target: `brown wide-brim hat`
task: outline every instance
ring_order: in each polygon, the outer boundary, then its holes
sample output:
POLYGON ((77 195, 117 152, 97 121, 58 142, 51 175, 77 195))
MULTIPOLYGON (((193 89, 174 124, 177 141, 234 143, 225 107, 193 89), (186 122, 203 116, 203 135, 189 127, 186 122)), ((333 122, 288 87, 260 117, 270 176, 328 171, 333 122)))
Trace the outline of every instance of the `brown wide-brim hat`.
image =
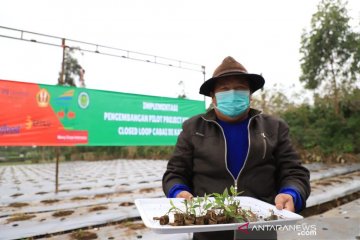
POLYGON ((223 61, 215 70, 212 77, 203 83, 200 88, 200 93, 206 96, 210 96, 210 94, 213 90, 216 82, 223 77, 228 76, 242 76, 248 80, 251 93, 252 93, 263 87, 265 80, 261 75, 248 73, 244 66, 238 62, 230 56, 227 56, 223 61))

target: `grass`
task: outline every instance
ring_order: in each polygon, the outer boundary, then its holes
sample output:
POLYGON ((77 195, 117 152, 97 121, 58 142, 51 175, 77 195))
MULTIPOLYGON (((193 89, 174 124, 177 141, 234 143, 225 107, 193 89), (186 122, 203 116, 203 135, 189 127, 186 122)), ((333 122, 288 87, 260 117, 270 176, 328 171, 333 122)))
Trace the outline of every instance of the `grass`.
POLYGON ((30 160, 18 161, 14 159, 15 160, 8 159, 8 161, 0 161, 0 167, 3 166, 7 166, 24 165, 35 165, 41 163, 55 163, 55 160, 40 160, 36 159, 30 160))
POLYGON ((29 165, 33 163, 31 162, 19 161, 15 161, 13 162, 0 162, 0 166, 7 166, 22 165, 29 165))

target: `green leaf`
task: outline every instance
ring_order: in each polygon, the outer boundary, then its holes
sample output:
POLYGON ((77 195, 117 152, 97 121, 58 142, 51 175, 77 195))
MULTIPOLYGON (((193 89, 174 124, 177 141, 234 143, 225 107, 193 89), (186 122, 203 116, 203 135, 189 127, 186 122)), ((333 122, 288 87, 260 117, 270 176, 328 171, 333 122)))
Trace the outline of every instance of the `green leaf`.
POLYGON ((212 207, 212 203, 207 203, 209 204, 205 205, 205 209, 207 210, 211 208, 212 207))
POLYGON ((225 198, 229 196, 228 191, 227 187, 226 189, 225 187, 223 194, 221 195, 225 198))
POLYGON ((236 196, 237 194, 235 189, 233 185, 232 187, 231 185, 230 190, 232 196, 236 196))
POLYGON ((232 212, 230 208, 229 207, 225 205, 224 208, 227 212, 232 212))

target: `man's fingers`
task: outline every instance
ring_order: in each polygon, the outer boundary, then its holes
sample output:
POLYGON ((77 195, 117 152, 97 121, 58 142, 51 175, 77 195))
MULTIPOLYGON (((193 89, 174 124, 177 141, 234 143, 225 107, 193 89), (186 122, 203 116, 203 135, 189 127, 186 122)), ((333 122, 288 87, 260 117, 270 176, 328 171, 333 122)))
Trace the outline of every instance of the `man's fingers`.
POLYGON ((285 207, 284 208, 288 210, 290 206, 291 205, 289 200, 287 199, 285 202, 285 207))
POLYGON ((290 200, 289 198, 285 203, 285 209, 293 212, 295 211, 294 204, 292 200, 292 196, 290 200))
POLYGON ((193 197, 194 196, 190 193, 186 191, 182 191, 175 197, 178 198, 184 198, 188 200, 191 200, 193 197))
POLYGON ((283 203, 285 202, 284 198, 282 194, 278 194, 275 199, 275 205, 277 209, 281 210, 283 209, 285 204, 283 203))
POLYGON ((275 199, 275 202, 276 208, 280 210, 285 209, 293 212, 295 211, 293 199, 291 195, 287 194, 278 194, 275 199))
POLYGON ((277 206, 276 207, 278 210, 282 210, 283 209, 283 205, 279 203, 275 205, 277 206))
POLYGON ((278 195, 275 199, 275 205, 277 209, 282 210, 284 207, 284 201, 283 197, 278 195))

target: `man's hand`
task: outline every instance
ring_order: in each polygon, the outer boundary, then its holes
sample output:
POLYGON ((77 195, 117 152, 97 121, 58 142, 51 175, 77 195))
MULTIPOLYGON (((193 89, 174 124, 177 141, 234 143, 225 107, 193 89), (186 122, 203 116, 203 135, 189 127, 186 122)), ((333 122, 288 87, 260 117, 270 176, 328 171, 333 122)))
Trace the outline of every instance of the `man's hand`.
POLYGON ((191 200, 193 197, 193 195, 187 191, 181 191, 180 193, 176 195, 176 198, 184 198, 188 200, 191 200))
POLYGON ((295 212, 295 209, 293 199, 291 195, 287 194, 286 194, 281 193, 276 196, 275 201, 276 208, 280 210, 285 209, 290 211, 295 212))

